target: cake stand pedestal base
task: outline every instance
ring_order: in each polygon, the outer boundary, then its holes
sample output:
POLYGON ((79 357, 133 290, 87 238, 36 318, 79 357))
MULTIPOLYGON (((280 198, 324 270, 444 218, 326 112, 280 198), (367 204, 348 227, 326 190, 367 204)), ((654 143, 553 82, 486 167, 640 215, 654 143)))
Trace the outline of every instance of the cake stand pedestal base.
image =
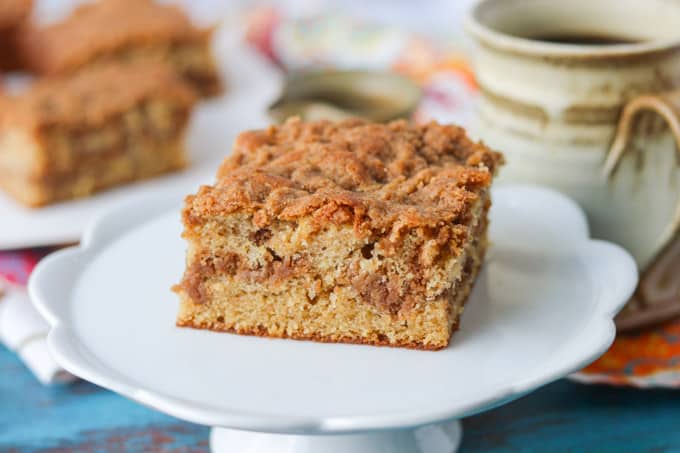
POLYGON ((349 453, 453 453, 457 451, 462 438, 462 429, 458 420, 448 422, 410 429, 382 431, 359 434, 333 435, 293 435, 261 433, 222 428, 212 428, 210 437, 211 451, 215 453, 349 453))

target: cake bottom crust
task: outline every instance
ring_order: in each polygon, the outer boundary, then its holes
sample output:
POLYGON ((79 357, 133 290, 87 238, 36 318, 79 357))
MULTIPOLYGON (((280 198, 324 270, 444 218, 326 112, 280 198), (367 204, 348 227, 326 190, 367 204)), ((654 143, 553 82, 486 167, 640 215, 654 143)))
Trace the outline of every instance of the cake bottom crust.
MULTIPOLYGON (((357 301, 349 292, 338 292, 334 301, 326 300, 321 313, 340 316, 347 315, 341 322, 331 316, 331 321, 317 323, 315 319, 309 319, 309 306, 306 311, 301 302, 284 307, 280 310, 269 310, 266 317, 249 309, 263 309, 262 302, 247 300, 248 294, 238 298, 228 295, 230 282, 217 285, 215 291, 219 296, 209 297, 205 304, 194 304, 186 295, 182 294, 177 326, 257 336, 334 343, 345 343, 397 347, 426 350, 439 350, 448 346, 452 333, 458 329, 459 320, 474 284, 486 250, 486 242, 482 237, 477 244, 468 251, 469 266, 450 295, 433 301, 426 301, 413 308, 407 314, 397 316, 381 312, 374 307, 357 301)), ((232 281, 231 286, 242 286, 232 281)), ((307 301, 305 296, 296 298, 307 301)), ((280 304, 287 303, 281 299, 280 304)))

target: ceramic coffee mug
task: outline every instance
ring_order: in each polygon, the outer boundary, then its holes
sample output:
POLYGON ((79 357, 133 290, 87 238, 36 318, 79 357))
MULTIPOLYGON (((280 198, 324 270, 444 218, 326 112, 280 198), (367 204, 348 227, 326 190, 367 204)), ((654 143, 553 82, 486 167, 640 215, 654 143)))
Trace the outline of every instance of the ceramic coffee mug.
POLYGON ((680 90, 680 60, 680 1, 658 0, 572 0, 564 3, 551 0, 484 0, 477 3, 469 17, 467 28, 477 42, 476 69, 482 93, 474 134, 505 153, 507 162, 500 180, 533 182, 551 186, 570 195, 584 207, 588 215, 593 235, 620 243, 634 255, 640 268, 646 268, 663 247, 676 235, 680 224, 680 169, 676 144, 680 144, 680 90))

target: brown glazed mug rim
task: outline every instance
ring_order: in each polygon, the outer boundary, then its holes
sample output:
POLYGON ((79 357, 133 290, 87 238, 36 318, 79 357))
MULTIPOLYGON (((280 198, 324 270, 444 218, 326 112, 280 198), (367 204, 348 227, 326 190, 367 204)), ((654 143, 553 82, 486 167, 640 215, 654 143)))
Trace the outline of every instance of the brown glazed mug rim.
POLYGON ((505 33, 497 30, 483 23, 479 17, 481 10, 497 0, 477 0, 469 11, 464 24, 465 30, 480 43, 487 46, 499 50, 524 55, 542 57, 585 58, 589 59, 597 58, 639 56, 656 53, 660 53, 680 49, 680 37, 669 39, 650 40, 636 43, 590 45, 558 43, 534 40, 505 33))

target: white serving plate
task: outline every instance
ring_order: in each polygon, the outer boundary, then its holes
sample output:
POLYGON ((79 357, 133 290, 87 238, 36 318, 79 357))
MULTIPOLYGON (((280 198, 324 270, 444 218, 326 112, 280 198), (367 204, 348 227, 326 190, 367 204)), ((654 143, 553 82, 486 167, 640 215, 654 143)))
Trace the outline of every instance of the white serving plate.
POLYGON ((270 123, 265 113, 268 105, 278 94, 282 81, 280 73, 253 51, 242 44, 242 35, 239 30, 224 25, 216 35, 214 47, 227 88, 224 96, 217 99, 201 102, 192 116, 187 136, 187 144, 191 165, 184 171, 98 193, 91 197, 73 201, 67 201, 37 209, 25 208, 0 190, 0 250, 70 243, 78 242, 89 220, 117 203, 148 194, 161 193, 170 190, 194 191, 200 184, 211 181, 219 162, 230 153, 233 140, 240 131, 253 128, 260 128, 270 123))
POLYGON ((446 350, 432 352, 364 346, 279 340, 178 328, 174 324, 178 301, 169 288, 180 279, 183 270, 185 245, 180 238, 179 195, 147 198, 112 210, 90 226, 80 246, 53 253, 40 263, 28 284, 32 299, 52 327, 47 343, 58 362, 72 373, 142 403, 185 420, 213 426, 212 445, 217 451, 322 453, 391 451, 441 453, 454 451, 460 439, 459 425, 453 420, 506 403, 582 367, 599 357, 613 341, 615 330, 612 320, 637 285, 636 264, 624 250, 613 244, 589 239, 586 219, 575 203, 554 191, 527 186, 511 186, 495 189, 488 257, 465 312, 462 327, 446 350))

